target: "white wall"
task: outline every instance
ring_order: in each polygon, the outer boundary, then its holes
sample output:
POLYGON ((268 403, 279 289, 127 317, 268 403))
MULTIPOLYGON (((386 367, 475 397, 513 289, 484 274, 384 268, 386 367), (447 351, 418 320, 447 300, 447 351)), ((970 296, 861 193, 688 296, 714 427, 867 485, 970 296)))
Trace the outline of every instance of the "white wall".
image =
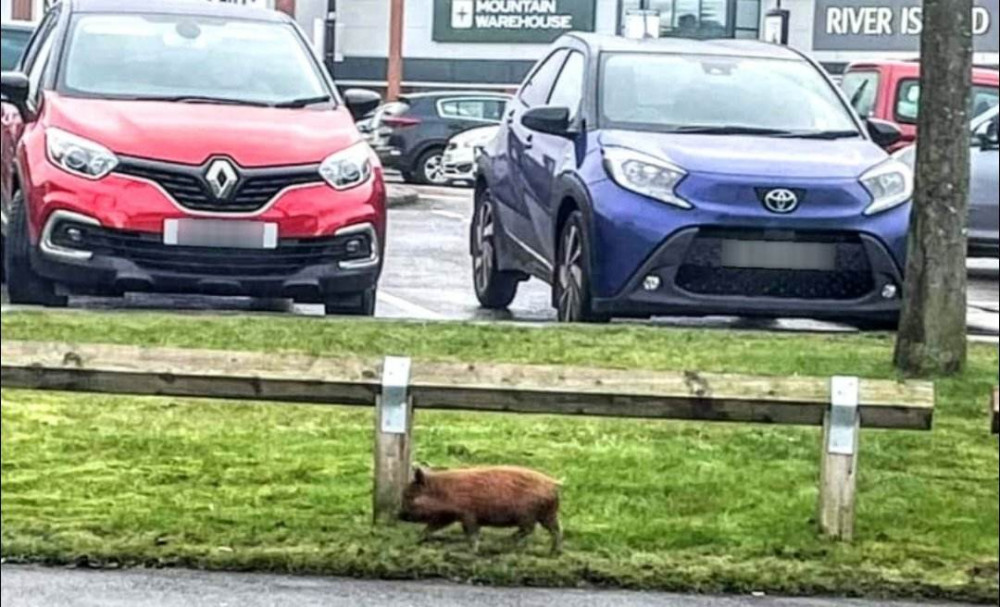
POLYGON ((12 18, 12 0, 0 0, 0 20, 6 21, 12 18))

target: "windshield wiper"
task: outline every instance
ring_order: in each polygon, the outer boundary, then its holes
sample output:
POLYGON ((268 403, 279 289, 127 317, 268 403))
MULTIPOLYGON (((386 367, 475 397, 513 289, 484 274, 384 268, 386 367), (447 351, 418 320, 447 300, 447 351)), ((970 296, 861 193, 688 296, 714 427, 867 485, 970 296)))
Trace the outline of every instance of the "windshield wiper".
POLYGON ((309 98, 296 99, 288 101, 276 103, 273 107, 287 109, 295 109, 304 108, 313 105, 328 103, 332 101, 332 98, 328 95, 309 98))
POLYGON ((233 105, 257 107, 274 107, 270 104, 265 102, 227 98, 204 96, 182 95, 176 96, 146 97, 139 97, 135 100, 146 101, 160 101, 181 103, 204 104, 233 105))
POLYGON ((772 136, 789 136, 793 133, 786 130, 745 126, 732 125, 730 126, 683 126, 670 129, 669 133, 684 134, 729 135, 749 135, 772 136))
POLYGON ((831 130, 827 131, 809 131, 791 132, 777 136, 782 138, 799 139, 826 140, 833 140, 859 138, 861 136, 858 131, 850 130, 831 130))

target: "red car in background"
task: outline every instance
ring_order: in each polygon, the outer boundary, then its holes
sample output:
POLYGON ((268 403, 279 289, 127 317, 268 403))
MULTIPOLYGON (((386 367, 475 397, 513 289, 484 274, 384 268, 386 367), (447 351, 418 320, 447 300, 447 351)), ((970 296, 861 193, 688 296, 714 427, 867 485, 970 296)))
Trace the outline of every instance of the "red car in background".
POLYGON ((69 294, 115 296, 137 291, 288 298, 301 302, 325 304, 328 313, 372 315, 382 265, 386 226, 385 189, 379 160, 357 131, 354 118, 378 107, 378 96, 361 90, 340 94, 296 25, 282 13, 204 2, 64 0, 47 13, 28 46, 20 72, 3 73, 2 176, 3 258, 10 301, 17 304, 65 305, 69 294))
MULTIPOLYGON (((914 142, 917 136, 917 123, 920 93, 920 63, 915 61, 885 61, 858 63, 850 66, 843 79, 842 87, 861 118, 875 118, 897 123, 903 133, 903 140, 894 147, 893 151, 904 148, 914 142)), ((1000 104, 1000 71, 994 68, 975 68, 973 72, 973 93, 970 110, 970 119, 980 116, 1000 104)))

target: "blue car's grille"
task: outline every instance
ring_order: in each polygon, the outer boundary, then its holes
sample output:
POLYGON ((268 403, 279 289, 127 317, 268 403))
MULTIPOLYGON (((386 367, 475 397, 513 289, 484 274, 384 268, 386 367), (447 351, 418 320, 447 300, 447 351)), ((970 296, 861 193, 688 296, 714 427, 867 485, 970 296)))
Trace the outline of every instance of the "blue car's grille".
POLYGON ((875 289, 875 281, 865 248, 856 235, 844 234, 737 232, 704 232, 694 240, 676 278, 677 286, 691 293, 710 296, 729 297, 752 297, 815 300, 849 300, 863 298, 875 289), (787 268, 759 268, 727 267, 723 255, 724 244, 726 240, 751 241, 772 241, 826 244, 835 247, 835 264, 832 269, 818 270, 787 268))

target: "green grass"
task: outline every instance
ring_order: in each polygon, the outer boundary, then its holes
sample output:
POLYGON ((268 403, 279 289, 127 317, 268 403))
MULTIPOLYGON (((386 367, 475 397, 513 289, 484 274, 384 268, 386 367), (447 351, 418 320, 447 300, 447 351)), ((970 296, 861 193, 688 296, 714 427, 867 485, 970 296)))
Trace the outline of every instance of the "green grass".
MULTIPOLYGON (((857 541, 846 546, 818 538, 814 522, 820 446, 818 429, 420 412, 417 418, 417 459, 438 467, 506 463, 538 468, 563 479, 567 553, 561 559, 548 559, 543 536, 522 551, 510 549, 500 533, 488 534, 483 557, 474 558, 455 532, 442 544, 416 547, 417 528, 373 530, 370 524, 372 415, 366 410, 2 391, 2 552, 4 559, 64 563, 178 566, 395 578, 437 577, 482 583, 575 586, 579 584, 665 590, 953 598, 998 604, 998 443, 988 432, 985 400, 997 377, 997 348, 975 347, 965 376, 938 381, 938 409, 934 433, 864 431, 862 440, 857 541)), ((494 361, 777 375, 854 375, 892 379, 892 340, 885 336, 778 336, 746 332, 682 331, 632 327, 569 329, 336 321, 284 318, 194 317, 147 314, 4 313, 2 338, 363 355, 405 354, 427 360, 494 361)))

